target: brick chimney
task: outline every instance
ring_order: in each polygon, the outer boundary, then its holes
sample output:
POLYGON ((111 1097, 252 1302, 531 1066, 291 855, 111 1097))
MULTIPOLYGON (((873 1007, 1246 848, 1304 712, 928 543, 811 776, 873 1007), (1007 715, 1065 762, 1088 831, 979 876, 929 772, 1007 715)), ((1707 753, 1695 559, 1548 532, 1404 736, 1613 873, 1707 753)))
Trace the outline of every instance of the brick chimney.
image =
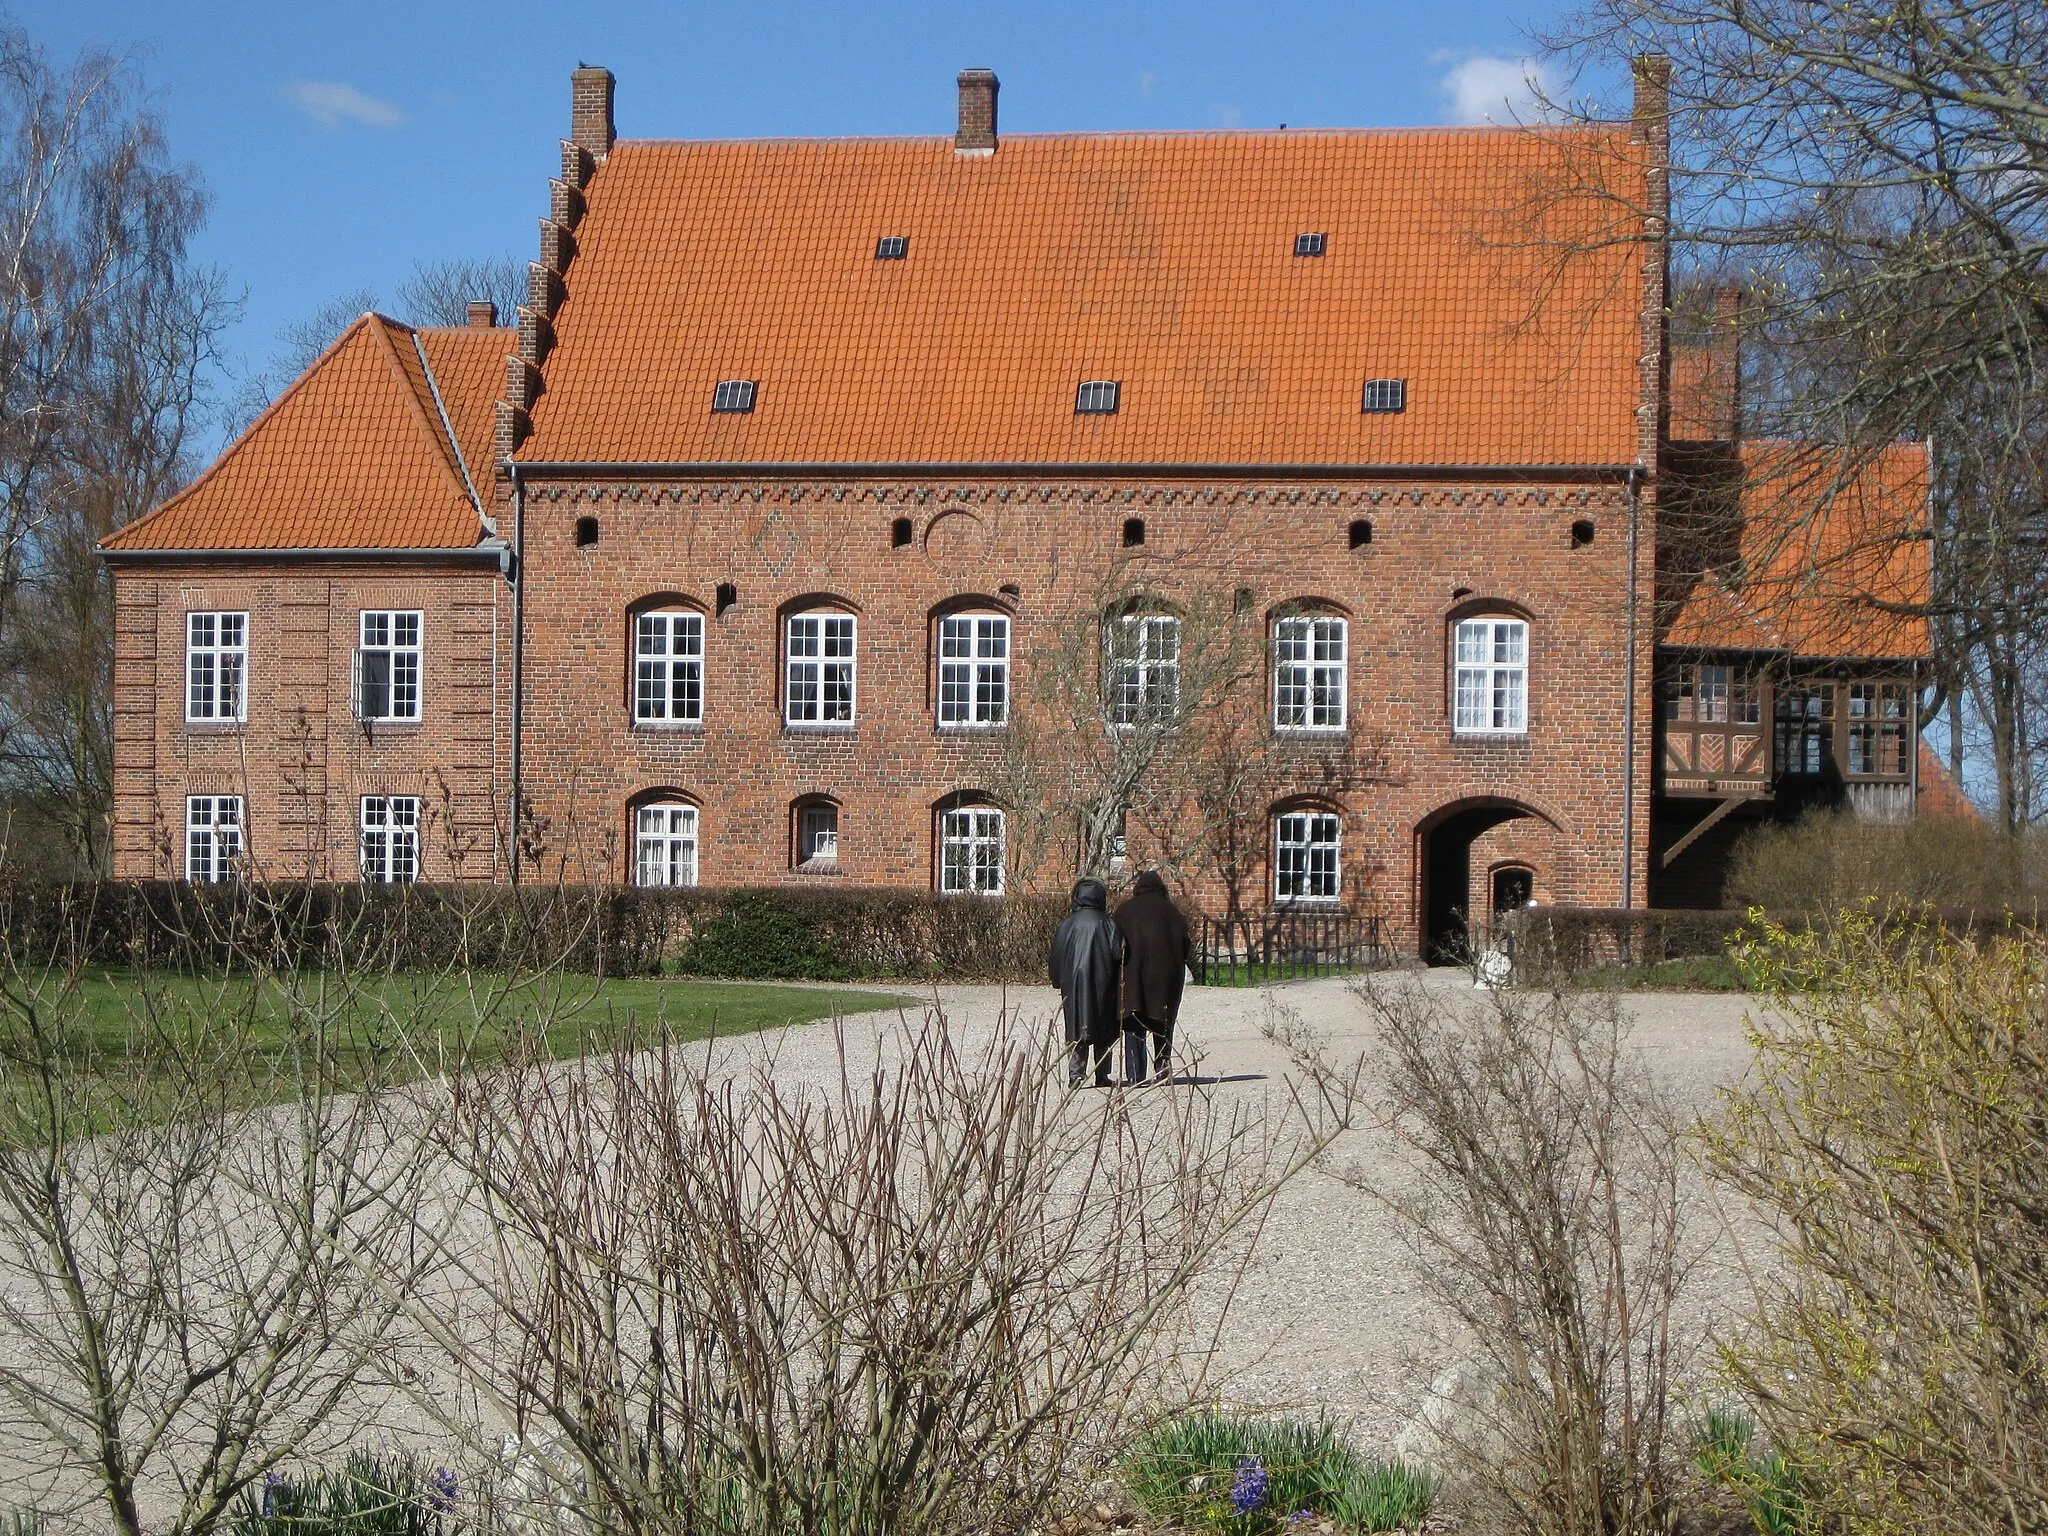
POLYGON ((474 299, 467 303, 467 325, 471 328, 491 329, 497 326, 498 320, 495 302, 489 299, 474 299))
POLYGON ((999 83, 993 71, 986 69, 966 69, 958 74, 958 125, 956 135, 956 153, 968 155, 991 155, 997 146, 997 102, 999 83))
POLYGON ((594 161, 603 162, 616 138, 613 114, 615 78, 607 68, 580 65, 572 74, 571 142, 588 152, 594 161))

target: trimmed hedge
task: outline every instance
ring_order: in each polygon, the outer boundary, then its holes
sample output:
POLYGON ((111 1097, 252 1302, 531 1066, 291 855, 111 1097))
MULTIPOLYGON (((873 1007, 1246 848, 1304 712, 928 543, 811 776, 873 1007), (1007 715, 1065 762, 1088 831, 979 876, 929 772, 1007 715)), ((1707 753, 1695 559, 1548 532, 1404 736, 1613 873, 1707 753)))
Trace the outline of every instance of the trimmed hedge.
POLYGON ((20 963, 52 961, 212 970, 257 964, 298 968, 343 963, 408 969, 561 967, 595 974, 642 975, 675 970, 704 976, 820 980, 895 979, 1042 980, 1051 935, 1068 904, 1046 897, 960 898, 875 889, 673 889, 322 884, 193 886, 180 882, 0 883, 0 926, 20 963))
MULTIPOLYGON (((1543 984, 1611 966, 1647 966, 1670 960, 1725 955, 1733 938, 1750 922, 1747 911, 1711 910, 1532 907, 1503 914, 1507 934, 1513 938, 1515 971, 1521 981, 1543 984)), ((2029 929, 2043 925, 2041 910, 1901 906, 1896 910, 1902 918, 1930 919, 1951 932, 1983 938, 2016 928, 2029 929)), ((1830 913, 1769 913, 1772 920, 1793 931, 1826 926, 1830 913)))

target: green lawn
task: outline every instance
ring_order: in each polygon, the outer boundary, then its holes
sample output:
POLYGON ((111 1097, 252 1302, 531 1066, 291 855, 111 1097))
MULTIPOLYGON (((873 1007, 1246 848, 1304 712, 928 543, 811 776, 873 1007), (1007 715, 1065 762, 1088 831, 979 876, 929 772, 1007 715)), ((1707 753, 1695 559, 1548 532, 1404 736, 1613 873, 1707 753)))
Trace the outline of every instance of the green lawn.
POLYGON ((428 1065, 445 1051, 483 1065, 500 1058, 506 1041, 545 1026, 546 1049, 559 1060, 610 1047, 627 1030, 652 1040, 664 1027, 682 1041, 736 1035, 839 1015, 920 1005, 902 995, 835 988, 641 978, 599 980, 574 974, 516 978, 502 973, 396 973, 353 979, 353 991, 338 978, 317 973, 260 981, 238 976, 180 977, 96 969, 80 977, 75 997, 57 1011, 80 1025, 94 1052, 119 1059, 167 1018, 179 1024, 198 1018, 233 1024, 258 1053, 281 1048, 292 1033, 290 1020, 332 1016, 356 1050, 381 1053, 406 1050, 428 1065), (287 1003, 287 985, 300 998, 297 1008, 287 1003))

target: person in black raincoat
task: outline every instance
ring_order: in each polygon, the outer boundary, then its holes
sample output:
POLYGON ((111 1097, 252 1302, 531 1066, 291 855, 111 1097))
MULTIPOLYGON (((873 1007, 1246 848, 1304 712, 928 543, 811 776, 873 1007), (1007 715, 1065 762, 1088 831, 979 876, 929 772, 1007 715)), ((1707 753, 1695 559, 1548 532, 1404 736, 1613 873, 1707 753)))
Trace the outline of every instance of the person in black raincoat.
POLYGON ((1095 1086, 1110 1086, 1110 1057, 1120 1029, 1120 974, 1128 948, 1121 932, 1106 909, 1107 891, 1101 880, 1083 879, 1073 888, 1071 913, 1059 924, 1050 950, 1050 980, 1062 993, 1066 1040, 1070 1050, 1069 1084, 1078 1088, 1087 1082, 1091 1067, 1095 1086))
POLYGON ((1128 953, 1123 992, 1124 1012, 1125 1082, 1134 1085, 1147 1081, 1147 1037, 1156 1044, 1154 1071, 1159 1081, 1171 1081, 1170 1057, 1173 1033, 1192 952, 1186 919, 1170 900, 1165 883, 1155 871, 1142 872, 1136 879, 1132 895, 1117 908, 1114 920, 1126 940, 1128 953))

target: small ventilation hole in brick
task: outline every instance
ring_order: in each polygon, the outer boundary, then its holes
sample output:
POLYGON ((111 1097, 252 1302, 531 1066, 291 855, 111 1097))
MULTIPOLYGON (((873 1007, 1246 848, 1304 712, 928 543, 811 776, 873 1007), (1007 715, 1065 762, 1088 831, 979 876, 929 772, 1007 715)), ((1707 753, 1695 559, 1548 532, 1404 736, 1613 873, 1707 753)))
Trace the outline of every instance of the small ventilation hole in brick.
POLYGON ((1369 546, 1373 537, 1373 527, 1371 521, 1364 519, 1356 519, 1349 523, 1349 547, 1354 550, 1369 546))
POLYGON ((719 583, 716 588, 715 600, 717 613, 721 615, 737 602, 737 589, 733 583, 719 583))
POLYGON ((574 534, 576 547, 582 548, 595 545, 599 539, 599 523, 595 517, 584 516, 576 519, 574 534))
POLYGON ((1122 542, 1125 547, 1135 547, 1144 545, 1146 533, 1144 519, 1132 518, 1125 521, 1123 525, 1122 542))
POLYGON ((891 548, 901 548, 909 546, 912 542, 913 528, 911 518, 899 517, 893 520, 891 527, 891 548))
POLYGON ((1572 547, 1578 548, 1587 546, 1594 542, 1596 531, 1594 521, 1582 519, 1572 522, 1570 533, 1572 547))

